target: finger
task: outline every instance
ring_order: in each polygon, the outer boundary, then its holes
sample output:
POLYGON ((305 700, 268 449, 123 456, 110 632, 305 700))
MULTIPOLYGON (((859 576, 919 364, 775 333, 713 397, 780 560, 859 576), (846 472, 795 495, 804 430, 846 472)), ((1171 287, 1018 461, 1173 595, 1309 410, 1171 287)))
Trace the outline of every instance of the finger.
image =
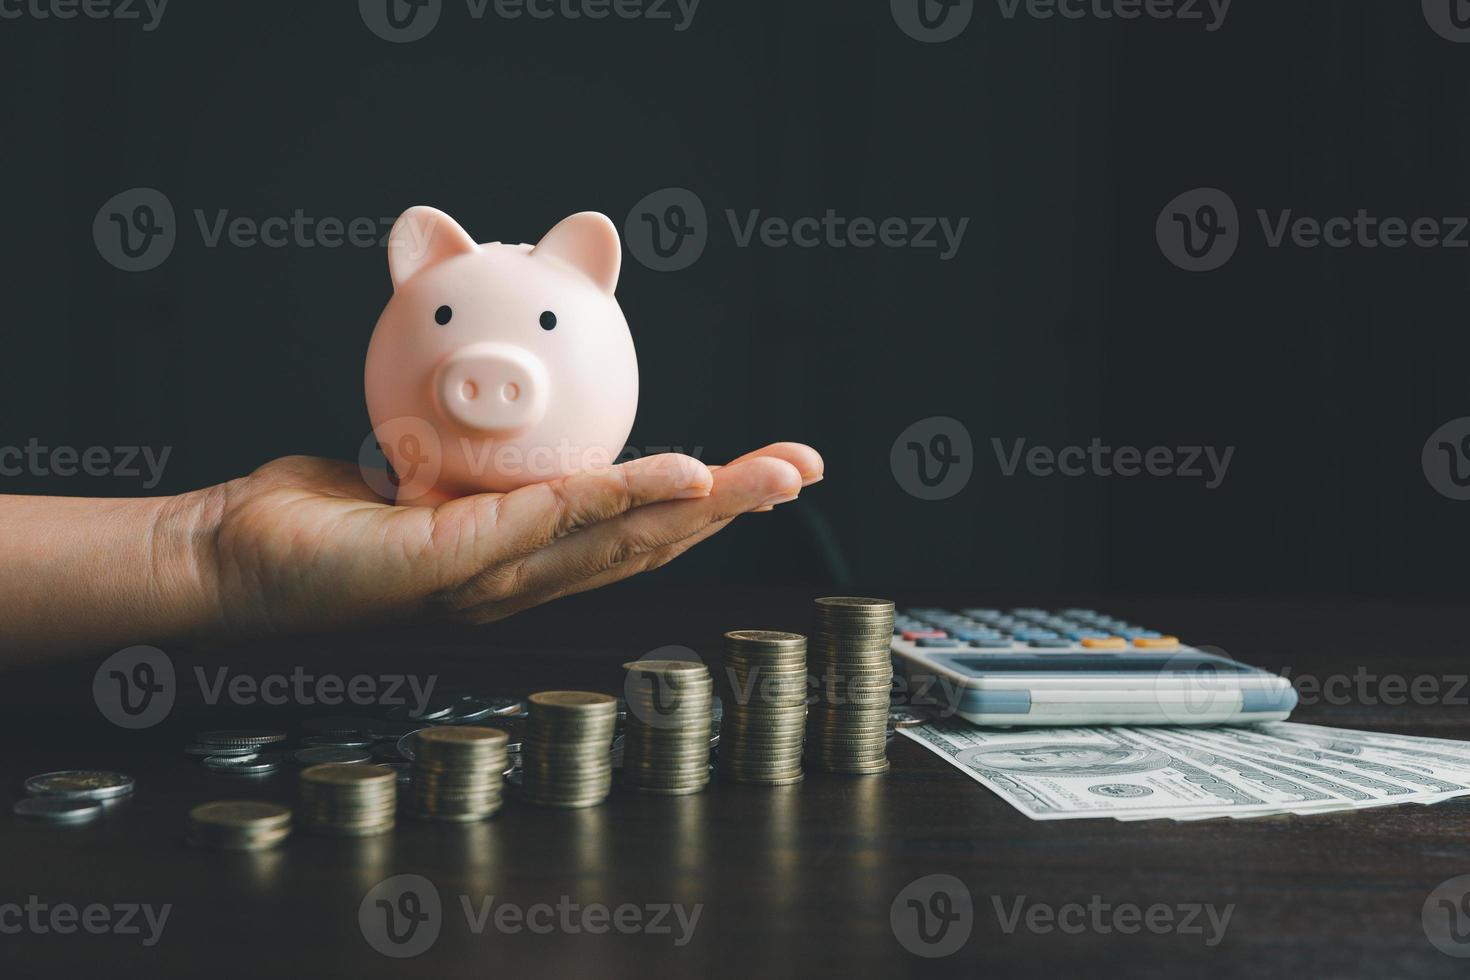
POLYGON ((604 470, 578 474, 543 483, 529 485, 506 494, 488 494, 448 501, 435 509, 436 537, 446 536, 448 541, 436 541, 436 545, 462 545, 465 533, 471 537, 466 555, 476 569, 533 554, 577 529, 596 524, 638 508, 667 501, 696 499, 710 496, 715 479, 706 466, 695 458, 678 454, 664 454, 639 458, 604 470))
POLYGON ((730 465, 761 457, 782 459, 794 466, 801 475, 803 488, 823 479, 825 464, 817 450, 803 444, 791 442, 782 442, 769 445, 737 458, 730 465))
POLYGON ((557 589, 561 583, 581 581, 639 556, 676 543, 711 526, 763 506, 794 499, 800 491, 801 475, 792 465, 781 459, 759 457, 718 469, 711 494, 701 499, 661 503, 634 510, 594 525, 528 557, 522 567, 522 581, 532 588, 557 589))

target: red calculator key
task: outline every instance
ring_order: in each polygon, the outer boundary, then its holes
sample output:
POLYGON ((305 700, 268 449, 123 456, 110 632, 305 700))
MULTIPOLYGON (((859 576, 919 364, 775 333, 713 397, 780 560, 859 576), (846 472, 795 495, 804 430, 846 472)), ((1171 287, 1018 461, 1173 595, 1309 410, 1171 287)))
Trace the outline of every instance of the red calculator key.
POLYGON ((911 641, 915 641, 921 638, 938 639, 948 638, 948 633, 942 630, 931 629, 927 630, 908 630, 902 631, 900 635, 904 640, 911 641))

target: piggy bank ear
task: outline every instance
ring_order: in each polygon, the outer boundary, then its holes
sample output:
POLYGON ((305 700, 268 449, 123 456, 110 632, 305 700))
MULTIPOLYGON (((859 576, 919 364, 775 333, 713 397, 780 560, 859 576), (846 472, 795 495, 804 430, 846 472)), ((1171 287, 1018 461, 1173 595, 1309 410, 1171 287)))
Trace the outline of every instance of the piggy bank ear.
POLYGON ((452 257, 476 250, 477 244, 450 216, 432 207, 415 206, 403 213, 395 223, 390 233, 388 245, 388 259, 395 291, 422 269, 452 257))
POLYGON ((546 234, 533 250, 533 256, 541 257, 550 256, 571 264, 590 278, 606 293, 612 294, 616 288, 621 266, 621 247, 616 227, 608 217, 596 212, 582 212, 562 220, 546 234))

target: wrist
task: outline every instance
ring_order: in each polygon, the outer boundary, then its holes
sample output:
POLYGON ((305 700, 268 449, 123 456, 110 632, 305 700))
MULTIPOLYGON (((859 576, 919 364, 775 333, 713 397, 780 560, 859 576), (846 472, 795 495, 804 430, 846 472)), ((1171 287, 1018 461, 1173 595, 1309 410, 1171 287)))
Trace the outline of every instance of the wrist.
POLYGON ((157 625, 159 639, 187 639, 220 633, 224 628, 217 547, 223 500, 220 488, 212 487, 175 496, 136 501, 149 507, 147 527, 149 552, 152 559, 149 619, 157 625))

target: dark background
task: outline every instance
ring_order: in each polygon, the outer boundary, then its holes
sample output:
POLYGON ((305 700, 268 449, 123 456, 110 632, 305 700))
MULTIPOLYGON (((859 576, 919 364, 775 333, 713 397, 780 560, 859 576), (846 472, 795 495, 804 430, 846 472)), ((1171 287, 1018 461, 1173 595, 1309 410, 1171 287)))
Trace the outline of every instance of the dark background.
MULTIPOLYGON (((1467 413, 1466 249, 1268 249, 1254 211, 1415 218, 1469 215, 1470 48, 1437 36, 1415 2, 1237 1, 1216 33, 1199 22, 1006 19, 986 0, 961 38, 921 45, 897 29, 886 0, 704 0, 686 32, 667 22, 473 19, 453 0, 429 38, 393 45, 371 34, 351 2, 173 0, 156 30, 109 20, 0 19, 1 267, 6 316, 0 444, 172 446, 161 493, 223 481, 288 452, 353 458, 368 429, 360 376, 366 341, 390 290, 381 248, 206 247, 193 215, 390 218, 419 202, 446 209, 480 240, 532 241, 570 212, 601 209, 619 224, 645 194, 676 185, 696 191, 711 212, 710 247, 691 269, 659 274, 628 258, 619 291, 642 361, 643 397, 631 445, 683 447, 714 463, 776 439, 804 440, 824 452, 830 476, 795 505, 750 519, 654 576, 666 583, 858 583, 913 588, 1457 596, 1466 584, 1467 504, 1436 494, 1419 463, 1425 440, 1441 423, 1467 413), (989 440, 1083 445, 1095 436, 1115 445, 1237 447, 1225 484, 1210 492, 1200 480, 1000 477, 989 440), (959 256, 943 263, 932 249, 736 248, 725 213, 970 218, 959 256), (1227 190, 1247 227, 1238 254, 1220 271, 1192 275, 1165 261, 1154 220, 1176 194, 1203 185, 1227 190), (933 503, 905 494, 889 468, 889 448, 906 425, 937 414, 961 420, 975 441, 977 474, 963 494, 933 503), (134 186, 161 189, 178 212, 178 245, 150 272, 120 273, 94 247, 91 224, 105 200, 134 186)), ((141 494, 139 479, 5 478, 3 490, 91 495, 141 494)))

